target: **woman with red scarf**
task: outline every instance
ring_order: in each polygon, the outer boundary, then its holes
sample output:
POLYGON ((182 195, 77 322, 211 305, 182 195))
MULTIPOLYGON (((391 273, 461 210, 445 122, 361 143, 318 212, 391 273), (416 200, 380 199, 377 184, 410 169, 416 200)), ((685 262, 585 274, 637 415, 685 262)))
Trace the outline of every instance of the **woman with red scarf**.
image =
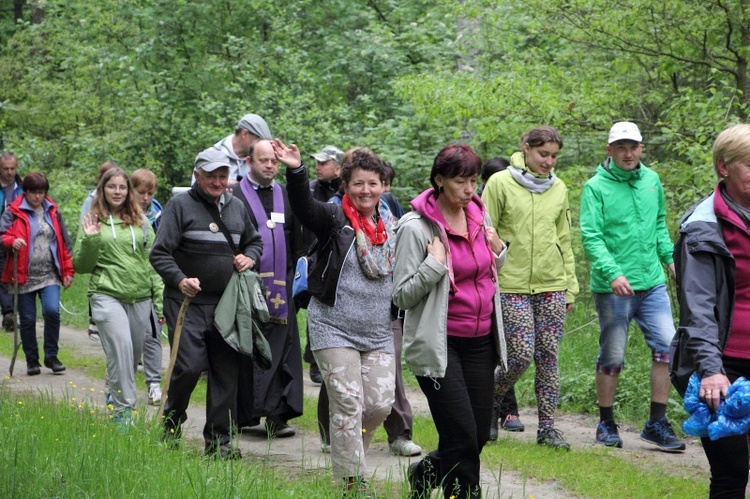
POLYGON ((308 175, 295 144, 286 146, 277 139, 273 146, 279 161, 287 166, 287 187, 292 210, 303 225, 315 233, 318 241, 317 263, 308 278, 308 289, 312 296, 308 309, 310 343, 329 395, 331 453, 333 474, 345 481, 345 496, 367 491, 363 478, 366 473, 365 455, 374 432, 390 412, 395 396, 395 357, 390 315, 394 245, 393 225, 396 220, 385 203, 379 202, 387 172, 384 163, 368 148, 352 148, 342 158, 341 175, 344 194, 341 205, 325 203, 313 199, 309 189, 308 175))

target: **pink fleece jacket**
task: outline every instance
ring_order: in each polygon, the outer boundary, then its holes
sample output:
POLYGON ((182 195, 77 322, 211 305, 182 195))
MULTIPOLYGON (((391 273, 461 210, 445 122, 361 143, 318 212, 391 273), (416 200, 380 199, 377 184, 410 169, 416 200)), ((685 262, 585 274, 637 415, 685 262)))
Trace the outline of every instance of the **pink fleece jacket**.
POLYGON ((465 209, 468 227, 468 234, 457 234, 450 229, 437 204, 433 189, 428 189, 412 201, 413 210, 441 227, 441 239, 445 245, 446 239, 447 264, 451 281, 451 289, 448 302, 447 335, 461 337, 475 337, 490 334, 492 317, 494 310, 493 298, 496 290, 496 276, 495 259, 488 244, 484 228, 485 208, 480 198, 474 195, 470 204, 465 209))
POLYGON ((734 257, 736 266, 735 277, 735 299, 730 332, 723 354, 730 357, 750 359, 750 232, 737 214, 728 207, 717 186, 714 198, 714 210, 718 218, 724 222, 721 224, 726 246, 734 257))

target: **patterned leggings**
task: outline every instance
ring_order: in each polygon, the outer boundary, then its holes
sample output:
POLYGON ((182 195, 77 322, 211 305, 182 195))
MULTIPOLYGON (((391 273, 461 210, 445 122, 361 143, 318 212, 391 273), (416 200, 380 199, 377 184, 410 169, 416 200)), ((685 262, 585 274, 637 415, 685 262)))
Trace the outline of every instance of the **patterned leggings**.
POLYGON ((499 407, 500 402, 507 391, 514 385, 527 369, 533 359, 536 367, 535 380, 535 390, 538 407, 539 429, 548 429, 554 427, 554 418, 559 396, 559 386, 558 353, 564 325, 566 312, 564 291, 530 295, 506 293, 501 294, 503 318, 507 348, 508 371, 501 371, 499 367, 495 369, 495 407, 499 407))

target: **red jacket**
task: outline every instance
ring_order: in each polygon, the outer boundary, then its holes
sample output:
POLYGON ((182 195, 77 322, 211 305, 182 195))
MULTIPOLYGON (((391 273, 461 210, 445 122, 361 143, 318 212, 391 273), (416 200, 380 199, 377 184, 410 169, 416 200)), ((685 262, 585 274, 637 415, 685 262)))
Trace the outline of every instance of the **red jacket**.
MULTIPOLYGON (((0 230, 3 246, 12 250, 13 242, 19 237, 24 239, 27 243, 18 250, 18 284, 23 284, 27 281, 30 262, 29 254, 38 226, 29 218, 28 205, 25 201, 25 194, 16 198, 3 215, 0 225, 0 230)), ((51 226, 56 236, 56 244, 51 245, 57 249, 53 254, 53 260, 58 270, 61 281, 66 277, 74 275, 69 236, 57 206, 49 197, 45 197, 43 204, 46 220, 51 226)), ((13 255, 8 255, 2 277, 2 282, 13 284, 13 255)))

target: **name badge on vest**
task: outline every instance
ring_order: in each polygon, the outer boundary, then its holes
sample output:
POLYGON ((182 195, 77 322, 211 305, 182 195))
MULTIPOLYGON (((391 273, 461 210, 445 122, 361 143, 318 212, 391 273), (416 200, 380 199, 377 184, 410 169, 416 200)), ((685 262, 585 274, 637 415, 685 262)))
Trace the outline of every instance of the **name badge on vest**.
POLYGON ((283 224, 285 223, 285 216, 283 212, 271 212, 271 215, 270 220, 274 222, 274 224, 278 223, 283 224))

